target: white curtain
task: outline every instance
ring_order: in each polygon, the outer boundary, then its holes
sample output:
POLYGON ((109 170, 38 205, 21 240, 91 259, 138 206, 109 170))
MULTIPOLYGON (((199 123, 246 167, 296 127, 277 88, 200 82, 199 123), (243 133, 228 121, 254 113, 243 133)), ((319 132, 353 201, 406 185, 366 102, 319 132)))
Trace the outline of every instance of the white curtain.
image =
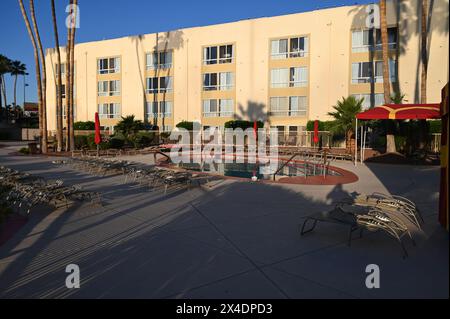
POLYGON ((352 63, 352 83, 358 83, 359 73, 359 68, 360 64, 358 63, 352 63))

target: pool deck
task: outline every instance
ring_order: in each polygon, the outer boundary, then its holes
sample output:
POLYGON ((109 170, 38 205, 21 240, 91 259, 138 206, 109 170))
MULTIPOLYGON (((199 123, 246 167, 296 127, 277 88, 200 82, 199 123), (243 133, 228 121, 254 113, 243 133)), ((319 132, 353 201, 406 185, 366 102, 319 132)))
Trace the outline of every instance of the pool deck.
MULTIPOLYGON (((9 240, 0 247, 0 298, 298 298, 449 298, 449 235, 438 223, 439 167, 375 164, 354 166, 348 162, 336 162, 332 164, 354 172, 359 178, 357 182, 341 185, 292 185, 230 180, 218 180, 193 190, 171 193, 153 192, 133 184, 123 184, 121 176, 97 177, 52 164, 52 158, 36 156, 8 156, 20 143, 0 142, 0 164, 49 178, 62 178, 67 184, 78 183, 87 189, 101 191, 106 205, 102 208, 84 205, 53 211, 45 207, 35 208, 26 224, 9 240), (418 246, 406 245, 410 256, 404 260, 396 242, 381 233, 371 233, 354 240, 351 247, 347 246, 346 230, 337 225, 319 225, 314 232, 300 238, 299 227, 303 217, 315 212, 330 210, 332 202, 356 192, 361 193, 382 192, 403 195, 415 201, 425 218, 424 232, 415 234, 418 246), (65 267, 69 264, 78 264, 81 272, 81 289, 67 289, 65 267), (365 267, 375 263, 380 267, 381 285, 380 289, 367 289, 365 267)), ((151 164, 153 155, 129 156, 134 161, 151 164)))

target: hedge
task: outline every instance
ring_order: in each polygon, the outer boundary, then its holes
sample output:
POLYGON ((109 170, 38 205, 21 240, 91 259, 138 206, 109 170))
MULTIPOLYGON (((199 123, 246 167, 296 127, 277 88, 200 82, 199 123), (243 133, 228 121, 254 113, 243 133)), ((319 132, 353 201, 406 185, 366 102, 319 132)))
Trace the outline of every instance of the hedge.
MULTIPOLYGON (((244 130, 245 130, 248 128, 252 128, 254 127, 254 123, 253 121, 237 120, 233 120, 226 122, 224 125, 225 128, 229 128, 233 129, 240 128, 244 130)), ((257 126, 258 128, 262 128, 264 127, 264 123, 261 121, 257 121, 257 126)))
POLYGON ((73 124, 74 128, 74 130, 95 130, 95 123, 91 121, 87 121, 83 122, 82 121, 78 121, 73 124))

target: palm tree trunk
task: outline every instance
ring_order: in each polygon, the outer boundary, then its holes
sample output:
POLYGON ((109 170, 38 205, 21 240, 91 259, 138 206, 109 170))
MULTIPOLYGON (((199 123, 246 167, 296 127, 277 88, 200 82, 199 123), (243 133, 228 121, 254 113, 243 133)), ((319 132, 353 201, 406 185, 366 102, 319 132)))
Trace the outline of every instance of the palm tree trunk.
POLYGON ((17 85, 17 80, 18 76, 16 73, 14 80, 14 106, 17 106, 16 92, 17 90, 16 91, 17 85))
POLYGON ((421 24, 421 59, 422 63, 421 82, 421 103, 425 104, 427 101, 427 70, 428 66, 427 49, 427 26, 428 4, 428 0, 422 0, 421 24))
POLYGON ((74 73, 75 75, 74 68, 74 52, 76 27, 77 13, 77 6, 78 0, 73 0, 74 20, 72 26, 71 39, 70 43, 71 47, 70 52, 70 66, 71 70, 70 77, 71 75, 70 88, 70 113, 69 111, 70 123, 69 133, 70 141, 70 149, 73 150, 74 148, 74 91, 74 73))
POLYGON ((2 86, 1 89, 3 94, 3 98, 5 107, 6 110, 8 104, 7 103, 7 95, 6 91, 4 75, 1 76, 2 80, 2 84, 1 82, 2 86))
POLYGON ((62 113, 62 90, 61 92, 62 85, 61 62, 61 58, 59 40, 56 15, 55 6, 55 1, 51 0, 51 4, 52 16, 54 31, 56 49, 57 57, 57 90, 56 113, 56 127, 57 131, 56 135, 57 143, 57 151, 61 152, 63 148, 63 135, 62 130, 63 126, 62 113))
MULTIPOLYGON (((70 43, 71 39, 72 27, 68 27, 67 41, 66 50, 66 64, 65 68, 66 74, 66 98, 65 96, 66 102, 65 108, 66 122, 66 151, 70 151, 71 147, 70 142, 70 126, 71 124, 69 115, 70 111, 70 92, 71 82, 70 84, 71 78, 71 66, 70 68, 71 63, 70 59, 71 55, 70 53, 71 49, 71 45, 70 43)), ((69 5, 73 5, 73 0, 70 0, 69 5)))
POLYGON ((34 6, 34 0, 30 0, 30 15, 32 20, 34 31, 36 36, 36 40, 39 51, 40 58, 42 67, 42 93, 41 97, 42 101, 42 129, 43 133, 42 138, 42 151, 44 154, 47 153, 47 125, 46 102, 46 66, 45 57, 40 37, 39 31, 36 20, 34 6))
MULTIPOLYGON (((380 19, 381 35, 382 47, 383 69, 383 81, 384 97, 385 103, 391 103, 390 96, 391 92, 390 91, 389 61, 388 46, 387 18, 386 11, 386 0, 379 0, 380 12, 380 19)), ((393 126, 391 122, 386 120, 386 152, 396 152, 395 141, 395 137, 393 133, 393 126)))
MULTIPOLYGON (((46 135, 47 134, 43 134, 43 122, 42 117, 43 111, 42 113, 43 108, 42 95, 42 84, 41 79, 40 64, 37 45, 36 46, 36 41, 34 37, 28 17, 23 4, 23 0, 18 0, 19 4, 25 24, 31 41, 33 46, 34 57, 36 70, 36 76, 38 99, 38 103, 39 125, 39 129, 41 138, 40 142, 41 150, 42 152, 44 148, 44 135, 46 141, 46 135)), ((46 147, 46 142, 45 145, 46 147)))
MULTIPOLYGON (((420 99, 422 104, 427 103, 427 73, 428 65, 427 42, 427 27, 428 5, 428 0, 422 0, 421 25, 421 60, 422 64, 421 73, 421 93, 420 99)), ((428 132, 427 131, 427 125, 426 120, 419 120, 419 136, 420 140, 419 144, 419 148, 422 149, 426 148, 428 132)))

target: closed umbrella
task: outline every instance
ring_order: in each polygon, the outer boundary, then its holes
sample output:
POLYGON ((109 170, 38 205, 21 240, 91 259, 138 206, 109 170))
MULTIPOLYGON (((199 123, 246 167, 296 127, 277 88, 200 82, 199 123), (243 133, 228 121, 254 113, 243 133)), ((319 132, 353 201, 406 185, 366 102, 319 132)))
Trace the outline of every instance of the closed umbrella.
POLYGON ((314 125, 314 133, 313 140, 316 145, 319 141, 319 124, 318 120, 315 120, 314 125))

